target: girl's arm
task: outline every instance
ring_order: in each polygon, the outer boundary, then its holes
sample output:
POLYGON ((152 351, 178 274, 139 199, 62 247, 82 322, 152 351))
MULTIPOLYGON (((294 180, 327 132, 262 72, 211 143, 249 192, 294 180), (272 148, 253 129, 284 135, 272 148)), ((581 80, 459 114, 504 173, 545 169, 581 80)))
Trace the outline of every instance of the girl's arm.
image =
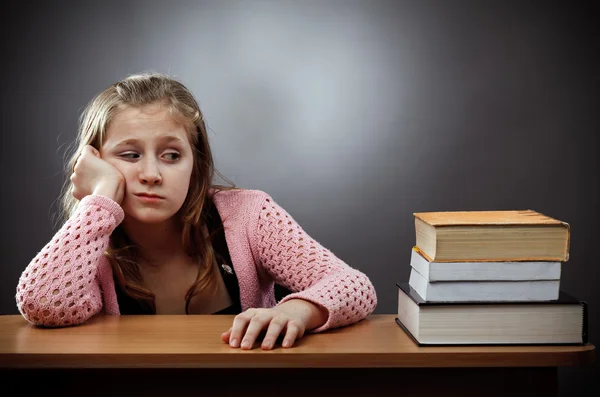
POLYGON ((103 253, 108 246, 111 233, 123 220, 124 212, 118 203, 102 195, 87 195, 80 201, 78 210, 63 226, 52 239, 33 259, 22 273, 17 287, 16 300, 19 311, 28 321, 36 325, 53 326, 79 325, 102 310, 102 292, 97 277, 98 269, 102 261, 107 261, 103 253))
POLYGON ((282 299, 277 306, 294 299, 301 299, 312 303, 326 310, 328 314, 326 322, 311 332, 317 332, 332 328, 349 325, 363 319, 375 310, 377 303, 376 292, 369 278, 363 273, 349 266, 309 236, 291 216, 267 194, 259 210, 258 220, 250 232, 253 254, 261 266, 273 277, 274 281, 293 292, 282 299))

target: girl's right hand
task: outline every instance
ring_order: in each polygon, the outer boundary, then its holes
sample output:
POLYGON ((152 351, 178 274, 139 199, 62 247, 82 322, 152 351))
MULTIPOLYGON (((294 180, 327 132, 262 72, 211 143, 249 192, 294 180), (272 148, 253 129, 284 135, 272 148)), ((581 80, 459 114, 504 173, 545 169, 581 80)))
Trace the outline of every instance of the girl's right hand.
POLYGON ((98 194, 106 196, 121 204, 124 195, 125 185, 125 179, 121 173, 112 165, 101 158, 99 151, 90 145, 86 145, 77 160, 73 169, 73 173, 70 178, 73 184, 73 189, 72 194, 76 199, 81 200, 86 196, 92 194, 98 194))

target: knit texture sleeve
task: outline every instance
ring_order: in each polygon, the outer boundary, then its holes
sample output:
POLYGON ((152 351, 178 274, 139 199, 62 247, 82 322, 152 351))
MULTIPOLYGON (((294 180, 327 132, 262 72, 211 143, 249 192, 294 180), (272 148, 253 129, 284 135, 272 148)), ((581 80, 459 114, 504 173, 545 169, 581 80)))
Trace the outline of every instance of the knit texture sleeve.
POLYGON ((124 218, 123 210, 116 202, 106 197, 97 195, 88 195, 81 200, 77 211, 61 228, 52 239, 31 261, 21 275, 17 287, 16 298, 17 306, 21 314, 31 323, 50 327, 80 324, 101 311, 102 307, 102 293, 97 276, 98 268, 102 265, 101 261, 108 261, 103 252, 108 247, 110 234, 124 218))
POLYGON ((254 228, 254 241, 253 248, 255 257, 264 270, 269 273, 275 282, 293 292, 281 300, 278 304, 294 299, 303 299, 324 307, 328 312, 328 318, 325 324, 310 332, 318 332, 332 328, 344 326, 360 321, 373 312, 377 304, 376 292, 369 278, 363 273, 351 267, 308 235, 292 217, 267 194, 259 210, 258 222, 254 228))

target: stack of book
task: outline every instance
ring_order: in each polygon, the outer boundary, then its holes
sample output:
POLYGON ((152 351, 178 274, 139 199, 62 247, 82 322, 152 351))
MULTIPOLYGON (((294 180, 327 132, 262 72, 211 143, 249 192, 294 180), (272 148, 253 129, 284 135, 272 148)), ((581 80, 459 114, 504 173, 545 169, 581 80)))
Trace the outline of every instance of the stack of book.
POLYGON ((560 281, 562 265, 569 259, 570 233, 569 224, 531 210, 508 211, 470 211, 422 212, 414 214, 416 243, 411 252, 409 283, 398 283, 398 315, 396 322, 420 345, 530 344, 587 344, 587 304, 562 291, 560 281))

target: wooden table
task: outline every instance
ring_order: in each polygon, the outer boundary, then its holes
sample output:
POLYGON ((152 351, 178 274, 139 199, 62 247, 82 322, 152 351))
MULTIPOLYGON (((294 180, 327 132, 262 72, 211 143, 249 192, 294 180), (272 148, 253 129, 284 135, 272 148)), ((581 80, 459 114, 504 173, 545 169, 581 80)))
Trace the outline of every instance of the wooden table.
POLYGON ((374 396, 451 395, 470 396, 491 395, 557 395, 557 367, 587 365, 595 360, 595 346, 524 346, 418 347, 394 321, 395 315, 372 315, 355 325, 318 334, 308 334, 293 348, 262 351, 257 343, 253 350, 245 351, 231 348, 220 340, 220 334, 231 326, 233 316, 217 315, 175 316, 99 316, 82 325, 57 329, 33 327, 19 315, 0 316, 0 368, 4 386, 12 382, 21 390, 26 389, 45 396, 58 395, 152 396, 156 395, 247 396, 374 396))

